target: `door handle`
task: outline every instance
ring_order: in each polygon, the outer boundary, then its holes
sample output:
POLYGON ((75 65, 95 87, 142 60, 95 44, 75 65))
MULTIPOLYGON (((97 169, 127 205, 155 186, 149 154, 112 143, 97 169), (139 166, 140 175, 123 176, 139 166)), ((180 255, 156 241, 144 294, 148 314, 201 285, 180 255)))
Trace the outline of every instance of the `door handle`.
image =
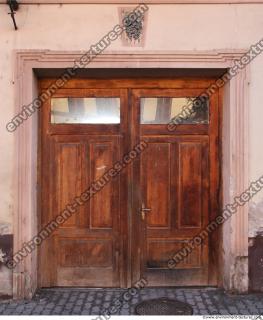
POLYGON ((146 208, 143 202, 140 212, 141 210, 141 216, 142 220, 145 220, 145 214, 146 212, 150 212, 152 210, 150 208, 146 208))

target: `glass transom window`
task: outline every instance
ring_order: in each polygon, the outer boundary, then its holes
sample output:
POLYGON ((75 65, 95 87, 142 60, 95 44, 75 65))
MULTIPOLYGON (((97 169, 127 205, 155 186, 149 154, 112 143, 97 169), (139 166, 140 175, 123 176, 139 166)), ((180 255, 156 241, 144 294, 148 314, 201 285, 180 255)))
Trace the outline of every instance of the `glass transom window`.
POLYGON ((51 98, 51 123, 54 124, 116 124, 120 123, 120 99, 116 97, 109 97, 104 98, 104 97, 95 98, 91 97, 85 98, 51 98))
POLYGON ((174 98, 170 97, 148 97, 146 98, 141 98, 140 104, 141 108, 141 124, 168 124, 172 120, 178 119, 180 124, 205 124, 209 123, 209 100, 203 97, 199 98, 197 97, 193 98, 179 97, 174 98))

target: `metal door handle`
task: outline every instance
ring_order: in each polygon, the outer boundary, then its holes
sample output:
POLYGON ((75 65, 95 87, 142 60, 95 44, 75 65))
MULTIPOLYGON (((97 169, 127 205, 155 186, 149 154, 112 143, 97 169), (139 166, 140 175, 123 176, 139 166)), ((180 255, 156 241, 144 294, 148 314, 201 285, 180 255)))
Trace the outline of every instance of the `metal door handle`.
POLYGON ((141 216, 142 220, 145 220, 145 212, 148 212, 152 210, 149 208, 147 208, 143 205, 145 204, 142 204, 141 211, 141 216))

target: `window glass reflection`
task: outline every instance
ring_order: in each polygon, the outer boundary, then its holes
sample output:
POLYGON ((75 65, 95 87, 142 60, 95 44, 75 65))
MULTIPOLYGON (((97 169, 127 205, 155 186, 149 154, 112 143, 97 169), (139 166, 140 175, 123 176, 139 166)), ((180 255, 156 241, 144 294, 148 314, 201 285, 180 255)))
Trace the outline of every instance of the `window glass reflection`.
POLYGON ((103 98, 51 98, 51 123, 56 124, 64 124, 68 123, 77 124, 94 124, 98 123, 103 124, 115 124, 120 123, 120 98, 103 98))
POLYGON ((141 98, 140 104, 141 108, 141 124, 167 124, 173 119, 180 117, 180 124, 205 124, 209 123, 209 100, 203 97, 186 98, 157 97, 148 97, 146 98, 141 98))

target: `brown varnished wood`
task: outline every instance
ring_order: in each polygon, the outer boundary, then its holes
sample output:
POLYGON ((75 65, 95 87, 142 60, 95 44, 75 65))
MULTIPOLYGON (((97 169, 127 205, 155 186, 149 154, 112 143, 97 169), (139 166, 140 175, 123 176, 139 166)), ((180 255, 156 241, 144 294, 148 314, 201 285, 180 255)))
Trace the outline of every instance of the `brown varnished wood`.
MULTIPOLYGON (((121 123, 112 125, 100 124, 50 124, 50 99, 43 104, 40 114, 41 130, 39 177, 41 191, 40 202, 40 227, 51 221, 73 197, 85 189, 142 139, 148 142, 148 148, 105 187, 89 202, 78 208, 78 213, 57 230, 50 238, 44 242, 39 253, 39 275, 41 287, 62 286, 114 287, 125 287, 130 286, 142 277, 146 277, 149 286, 202 285, 217 285, 219 240, 221 232, 216 232, 197 249, 174 270, 169 270, 166 265, 170 255, 178 250, 216 216, 220 207, 220 130, 222 95, 217 92, 210 97, 210 124, 180 125, 172 132, 167 131, 167 126, 150 124, 140 125, 140 97, 170 97, 199 96, 212 82, 214 78, 200 79, 152 79, 71 79, 63 88, 56 91, 52 97, 120 97, 121 105, 121 123), (140 210, 142 203, 153 208, 144 222, 142 221, 140 210), (95 168, 102 168, 99 174, 95 168)), ((55 79, 41 79, 39 89, 44 91, 55 79)), ((169 110, 163 111, 159 107, 158 112, 160 117, 166 117, 169 110)))
MULTIPOLYGON (((126 192, 127 188, 126 174, 122 173, 113 179, 104 187, 92 197, 90 201, 77 208, 76 213, 54 232, 51 238, 46 241, 40 253, 41 269, 42 273, 40 285, 44 287, 57 286, 64 286, 117 287, 126 286, 123 268, 124 252, 122 238, 123 231, 121 225, 125 223, 127 208, 126 192)), ((119 160, 127 148, 124 144, 127 124, 127 107, 125 90, 110 90, 102 89, 98 90, 84 91, 68 90, 54 96, 77 97, 121 97, 121 124, 117 126, 113 125, 104 126, 98 125, 63 125, 50 123, 50 100, 43 105, 41 122, 42 120, 42 206, 41 223, 42 227, 51 221, 66 208, 67 204, 73 203, 74 197, 79 195, 97 180, 119 160), (111 127, 118 128, 114 132, 111 127)))
POLYGON ((142 276, 148 280, 150 286, 199 285, 217 285, 217 258, 213 250, 218 238, 218 231, 209 237, 174 269, 170 271, 167 261, 193 237, 197 235, 216 215, 218 211, 218 190, 219 184, 218 177, 219 169, 218 165, 219 161, 218 146, 219 137, 218 124, 218 91, 210 99, 210 123, 205 125, 182 125, 171 133, 167 131, 165 125, 139 125, 140 103, 140 97, 166 97, 197 96, 202 92, 198 89, 139 89, 133 91, 133 135, 134 143, 145 139, 148 143, 148 147, 134 166, 134 212, 140 211, 141 203, 152 210, 147 213, 144 222, 138 213, 134 215, 134 234, 142 233, 134 244, 134 252, 139 251, 141 257, 135 257, 133 265, 133 283, 142 276))
MULTIPOLYGON (((207 88, 217 79, 213 77, 207 78, 176 78, 154 78, 137 78, 133 79, 129 78, 121 78, 99 79, 90 78, 86 79, 72 79, 66 82, 63 87, 58 90, 71 89, 87 89, 110 88, 125 88, 123 89, 130 88, 143 89, 147 88, 166 89, 176 88, 179 89, 187 89, 187 90, 191 88, 195 89, 199 88, 202 89, 207 88)), ((58 79, 51 78, 39 79, 41 88, 45 89, 51 86, 58 79)))

